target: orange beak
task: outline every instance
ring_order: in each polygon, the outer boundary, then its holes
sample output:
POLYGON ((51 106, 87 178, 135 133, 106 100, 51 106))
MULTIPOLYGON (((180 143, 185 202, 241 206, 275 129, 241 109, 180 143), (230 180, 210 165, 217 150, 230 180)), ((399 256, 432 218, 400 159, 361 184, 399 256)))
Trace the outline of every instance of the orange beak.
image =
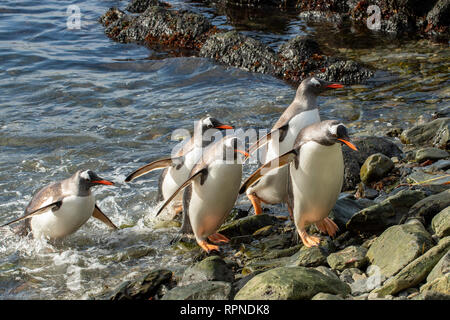
POLYGON ((330 84, 325 87, 335 89, 339 88, 341 88, 345 87, 341 84, 335 83, 331 84, 330 84))
POLYGON ((227 129, 233 129, 233 127, 228 125, 218 125, 220 126, 216 126, 215 128, 224 130, 227 129))
POLYGON ((344 143, 350 148, 353 150, 358 151, 358 150, 355 145, 348 141, 343 139, 336 139, 344 143))
POLYGON ((114 185, 114 183, 110 181, 106 180, 96 180, 91 182, 94 184, 98 184, 109 185, 114 185))
POLYGON ((246 152, 238 149, 233 150, 236 152, 238 152, 242 154, 246 157, 248 158, 250 156, 249 153, 246 152))

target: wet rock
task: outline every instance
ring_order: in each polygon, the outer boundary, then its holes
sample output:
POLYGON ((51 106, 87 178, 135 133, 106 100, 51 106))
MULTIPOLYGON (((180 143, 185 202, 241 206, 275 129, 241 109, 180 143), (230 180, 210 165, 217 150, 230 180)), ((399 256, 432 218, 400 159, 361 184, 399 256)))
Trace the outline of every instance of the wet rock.
POLYGON ((329 218, 333 220, 338 226, 341 230, 345 230, 347 222, 349 221, 354 214, 367 207, 368 207, 370 202, 366 202, 352 199, 352 198, 347 197, 345 198, 338 199, 335 205, 329 215, 329 218))
POLYGON ((172 272, 168 270, 154 270, 134 282, 128 281, 119 286, 112 294, 109 298, 111 300, 147 300, 152 297, 156 295, 158 290, 162 285, 169 284, 172 278, 172 272))
POLYGON ((322 292, 317 294, 310 300, 344 300, 343 298, 337 295, 330 294, 328 293, 324 293, 322 292))
POLYGON ((218 33, 208 38, 201 48, 199 56, 209 58, 221 63, 239 68, 247 71, 263 73, 275 75, 279 75, 280 71, 274 66, 278 61, 276 54, 271 48, 256 40, 234 31, 228 31, 230 32, 218 33))
POLYGON ((235 300, 287 300, 310 299, 316 294, 321 292, 326 293, 348 295, 350 291, 349 285, 330 277, 328 277, 316 270, 303 267, 280 267, 261 273, 253 278, 235 295, 235 300))
POLYGON ((360 168, 366 159, 372 154, 381 153, 389 157, 401 157, 402 152, 395 143, 383 137, 369 136, 371 137, 356 137, 352 139, 353 143, 358 147, 358 153, 348 148, 343 148, 344 164, 345 165, 344 172, 344 178, 343 191, 356 189, 355 188, 360 181, 360 168))
POLYGON ((439 261, 434 267, 428 275, 426 280, 427 282, 431 282, 440 277, 450 272, 450 251, 448 251, 439 261))
POLYGON ((127 11, 133 13, 141 13, 145 11, 149 6, 154 6, 163 5, 162 3, 157 0, 132 0, 125 9, 127 11))
POLYGON ((428 32, 433 31, 431 30, 442 32, 448 32, 448 28, 450 24, 450 1, 446 0, 438 0, 434 6, 428 13, 426 17, 428 24, 425 31, 428 32))
POLYGON ((329 61, 327 66, 323 72, 317 73, 318 77, 324 80, 334 82, 339 82, 345 84, 352 84, 363 83, 367 79, 374 75, 373 71, 352 60, 340 60, 334 59, 337 60, 333 62, 329 61))
POLYGON ((157 230, 158 229, 173 228, 177 228, 181 227, 181 222, 176 220, 164 220, 156 222, 153 226, 153 229, 157 230))
POLYGON ((309 248, 304 245, 298 252, 289 259, 291 262, 287 265, 292 266, 317 267, 321 265, 325 265, 327 260, 327 250, 322 247, 313 247, 309 248))
POLYGON ((450 272, 441 277, 436 279, 431 282, 428 282, 420 288, 421 295, 426 299, 433 299, 431 300, 441 299, 450 300, 450 272))
POLYGON ((367 256, 371 264, 380 268, 380 273, 388 278, 396 274, 407 265, 415 259, 424 253, 434 245, 430 235, 421 224, 417 222, 408 224, 392 226, 385 231, 376 239, 367 252, 367 256))
POLYGON ((360 211, 351 217, 346 226, 348 230, 358 233, 366 235, 378 234, 384 231, 388 227, 398 224, 409 212, 410 208, 419 201, 425 198, 425 194, 423 191, 406 189, 401 191, 374 205, 360 211))
POLYGON ((368 157, 363 164, 360 170, 360 178, 362 182, 366 183, 377 181, 384 177, 384 176, 394 168, 394 164, 390 158, 386 156, 381 153, 377 153, 368 157))
POLYGON ((448 206, 439 213, 433 217, 431 224, 432 228, 436 235, 440 238, 445 237, 450 235, 450 206, 448 206))
POLYGON ((424 124, 417 125, 407 130, 403 131, 400 137, 401 142, 405 144, 412 144, 416 146, 433 146, 439 148, 443 148, 448 149, 449 142, 450 122, 450 118, 440 118, 424 124))
POLYGON ((450 160, 439 160, 428 166, 422 168, 425 170, 433 172, 450 169, 450 160))
MULTIPOLYGON (((427 186, 428 185, 434 185, 439 186, 444 184, 448 182, 450 182, 450 177, 447 173, 443 173, 431 174, 425 172, 425 169, 419 168, 414 168, 414 171, 406 177, 406 181, 411 184, 415 183, 422 184, 426 181, 427 186)), ((444 186, 444 189, 447 189, 449 187, 444 186)))
POLYGON ((265 214, 261 214, 259 215, 254 215, 239 219, 231 222, 221 227, 218 232, 224 235, 229 238, 246 235, 252 235, 256 231, 261 228, 268 225, 273 225, 277 220, 273 215, 265 214))
POLYGON ((434 216, 441 211, 450 205, 450 189, 439 193, 425 198, 414 204, 410 209, 408 213, 408 219, 413 218, 420 219, 425 225, 429 225, 434 216))
POLYGON ((169 291, 163 296, 161 300, 230 300, 232 293, 232 286, 229 282, 215 281, 202 281, 183 286, 178 286, 174 288, 169 291))
POLYGON ((356 280, 362 278, 360 277, 365 277, 364 273, 360 270, 356 268, 348 268, 344 270, 343 270, 339 276, 340 280, 348 284, 350 284, 354 282, 356 280))
POLYGON ((450 154, 444 150, 443 150, 436 148, 431 147, 427 147, 427 148, 418 149, 415 155, 415 160, 420 163, 427 160, 438 160, 446 158, 450 156, 450 154))
POLYGON ((450 236, 443 239, 435 246, 400 270, 396 275, 385 282, 382 287, 374 291, 380 296, 391 295, 395 294, 405 289, 416 286, 423 281, 434 267, 450 248, 450 236))
POLYGON ((348 268, 361 268, 365 267, 368 261, 366 255, 368 249, 358 246, 350 246, 342 250, 331 254, 327 257, 327 261, 331 268, 337 270, 341 271, 348 268))
POLYGON ((180 282, 179 285, 186 285, 197 282, 206 281, 217 281, 232 282, 234 279, 233 271, 229 267, 223 259, 218 256, 212 256, 206 258, 203 260, 186 269, 180 282))
POLYGON ((319 266, 314 269, 316 270, 327 276, 332 278, 336 280, 340 280, 340 279, 335 272, 331 269, 327 267, 323 266, 319 266))

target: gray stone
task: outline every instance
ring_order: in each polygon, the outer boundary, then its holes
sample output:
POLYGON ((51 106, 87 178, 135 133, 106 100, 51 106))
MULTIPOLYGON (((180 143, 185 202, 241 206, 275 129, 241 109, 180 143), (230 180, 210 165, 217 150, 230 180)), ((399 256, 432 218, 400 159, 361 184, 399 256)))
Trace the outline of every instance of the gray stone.
POLYGON ((417 218, 424 222, 425 225, 429 225, 431 222, 434 216, 447 207, 450 206, 450 189, 444 191, 434 195, 429 196, 414 204, 410 209, 408 213, 408 218, 417 218))
POLYGON ((172 278, 172 272, 168 270, 155 270, 150 272, 144 276, 135 281, 128 281, 122 284, 110 295, 109 300, 147 300, 155 295, 161 286, 170 282, 172 278))
POLYGON ((203 281, 194 283, 184 286, 178 286, 174 288, 169 291, 163 296, 161 300, 227 300, 231 299, 232 290, 232 286, 229 282, 215 281, 203 281))
POLYGON ((363 164, 360 170, 360 177, 361 181, 367 184, 371 182, 377 181, 384 177, 394 168, 394 164, 392 160, 388 157, 380 153, 369 156, 363 164))
POLYGON ((367 235, 378 234, 385 230, 386 228, 399 223, 409 212, 410 208, 420 200, 425 198, 425 193, 422 191, 405 189, 389 197, 381 202, 360 211, 353 215, 346 225, 347 229, 354 232, 367 235))
POLYGON ((365 160, 372 154, 381 153, 389 157, 399 157, 403 154, 398 146, 387 138, 372 136, 365 137, 356 137, 351 140, 358 147, 358 153, 348 148, 343 148, 344 164, 344 178, 343 191, 356 189, 355 188, 360 181, 360 169, 365 160))
POLYGON ((433 230, 438 237, 442 238, 450 235, 450 206, 448 206, 433 217, 431 224, 433 230))
POLYGON ((366 255, 367 249, 360 246, 350 246, 335 253, 331 253, 327 258, 327 261, 331 268, 337 270, 341 271, 348 268, 362 268, 366 266, 368 261, 366 255))
POLYGON ((330 294, 328 293, 324 293, 322 292, 317 294, 310 300, 344 300, 343 298, 337 295, 330 294))
POLYGON ((228 266, 223 259, 218 256, 210 256, 201 261, 186 269, 180 282, 179 285, 186 285, 197 282, 206 281, 218 281, 231 282, 235 279, 232 270, 228 266))
POLYGON ((450 272, 450 251, 448 251, 439 261, 434 267, 428 275, 426 280, 427 282, 431 282, 440 277, 450 272))
POLYGON ((380 296, 391 295, 395 294, 405 289, 416 286, 423 281, 438 262, 450 248, 450 237, 448 237, 443 239, 434 247, 428 250, 427 252, 411 262, 393 277, 386 281, 381 288, 375 290, 380 296))
POLYGON ((340 279, 335 272, 331 269, 327 267, 323 266, 319 266, 314 269, 322 273, 327 276, 335 279, 336 280, 340 280, 340 279))
POLYGON ((450 300, 450 273, 445 274, 445 275, 423 285, 420 289, 421 295, 425 296, 429 295, 431 299, 441 299, 450 300))
POLYGON ((428 148, 423 148, 416 151, 415 158, 416 161, 420 163, 427 160, 438 160, 446 158, 450 155, 447 151, 436 148, 430 147, 426 147, 428 148))
POLYGON ((266 214, 262 214, 258 215, 253 215, 239 219, 233 221, 221 227, 218 232, 230 238, 238 236, 248 235, 252 235, 256 231, 261 228, 268 225, 272 225, 276 222, 276 218, 272 215, 266 214))
POLYGON ((354 214, 363 209, 369 206, 371 202, 365 202, 357 200, 352 199, 348 197, 344 198, 338 199, 335 205, 329 215, 329 218, 333 220, 338 226, 341 230, 345 230, 347 222, 349 221, 354 214))
POLYGON ((325 293, 347 295, 351 292, 348 285, 333 278, 325 276, 323 273, 313 269, 302 267, 279 267, 259 274, 250 280, 235 296, 235 300, 289 300, 310 299, 316 294, 321 292, 325 293))
POLYGON ((444 148, 448 145, 449 137, 450 118, 440 118, 424 124, 417 125, 409 129, 402 132, 400 139, 404 144, 411 144, 419 146, 432 146, 440 148, 444 148))
POLYGON ((415 259, 424 253, 434 245, 430 235, 420 223, 414 224, 396 225, 389 228, 385 231, 376 239, 367 252, 367 256, 371 264, 375 265, 380 268, 380 273, 388 278, 394 275, 415 259))
POLYGON ((360 279, 363 277, 365 277, 364 273, 360 270, 356 268, 346 268, 348 269, 344 269, 339 276, 340 280, 344 282, 349 284, 353 283, 356 279, 360 279))

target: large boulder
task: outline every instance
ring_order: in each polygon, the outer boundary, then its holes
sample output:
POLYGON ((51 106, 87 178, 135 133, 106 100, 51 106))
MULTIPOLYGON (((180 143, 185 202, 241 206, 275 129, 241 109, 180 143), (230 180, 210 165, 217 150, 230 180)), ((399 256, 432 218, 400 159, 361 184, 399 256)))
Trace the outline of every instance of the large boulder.
POLYGON ((346 225, 347 229, 353 232, 365 235, 379 234, 389 227, 399 223, 408 213, 411 207, 426 196, 424 191, 405 189, 372 206, 366 208, 353 215, 346 225))
POLYGON ((259 215, 253 215, 239 219, 233 221, 221 227, 218 232, 230 238, 235 237, 246 235, 252 235, 256 231, 261 228, 269 225, 273 225, 277 220, 273 215, 265 214, 261 214, 259 215))
POLYGON ((435 216, 432 220, 431 225, 433 230, 438 237, 442 238, 450 235, 450 206, 448 206, 435 216))
POLYGON ((232 271, 223 259, 218 256, 211 256, 201 261, 186 269, 180 282, 179 285, 186 285, 197 282, 206 281, 206 280, 213 281, 218 281, 231 282, 235 279, 232 271))
POLYGON ((403 154, 398 146, 393 142, 383 137, 370 136, 366 137, 356 137, 352 139, 353 143, 358 147, 358 153, 348 148, 343 148, 344 164, 345 165, 344 172, 344 179, 343 190, 353 190, 361 180, 360 179, 360 168, 368 157, 373 154, 381 153, 388 157, 399 157, 403 154))
POLYGON ((439 261, 434 267, 428 275, 427 278, 427 282, 431 282, 440 277, 448 273, 450 273, 450 251, 447 251, 447 252, 439 261))
POLYGON ((415 203, 409 210, 407 217, 410 218, 415 218, 419 219, 426 225, 430 224, 434 216, 450 205, 450 188, 444 191, 427 197, 415 203))
POLYGON ((407 130, 403 131, 400 137, 401 142, 405 144, 412 144, 416 146, 432 146, 440 148, 448 148, 450 137, 450 118, 439 118, 430 122, 422 124, 417 125, 407 130))
POLYGON ((360 172, 360 177, 361 181, 367 184, 371 182, 377 181, 384 177, 394 168, 394 164, 392 160, 388 157, 381 153, 377 153, 370 156, 366 159, 361 167, 360 172))
POLYGON ((396 225, 389 228, 376 239, 367 252, 367 256, 371 264, 380 268, 381 274, 388 278, 396 274, 415 259, 424 253, 433 246, 433 242, 431 236, 419 222, 400 225, 396 225))
POLYGON ((331 268, 337 270, 341 271, 348 268, 361 268, 365 267, 368 261, 367 256, 366 258, 367 249, 363 247, 359 246, 350 246, 335 253, 331 253, 327 258, 327 261, 331 268))
POLYGON ((427 252, 411 262, 392 278, 388 279, 381 288, 374 290, 379 296, 392 295, 408 288, 416 286, 424 280, 433 268, 450 249, 450 237, 446 237, 439 242, 436 246, 428 250, 427 252))
POLYGON ((325 293, 347 295, 351 292, 348 285, 343 282, 327 276, 316 270, 303 267, 279 267, 259 274, 251 279, 235 296, 235 300, 289 300, 310 299, 318 293, 322 292, 325 293))

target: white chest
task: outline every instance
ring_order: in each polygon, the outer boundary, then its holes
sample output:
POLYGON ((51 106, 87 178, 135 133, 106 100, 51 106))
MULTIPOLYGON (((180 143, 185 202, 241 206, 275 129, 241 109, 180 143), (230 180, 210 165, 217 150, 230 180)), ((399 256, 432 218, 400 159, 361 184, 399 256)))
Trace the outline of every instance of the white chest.
MULTIPOLYGON (((62 238, 75 232, 91 217, 95 206, 95 198, 92 194, 84 197, 76 196, 69 196, 63 199, 63 203, 59 210, 54 211, 50 210, 31 218, 31 228, 35 237, 44 237, 52 239, 62 238)), ((54 199, 49 199, 46 204, 50 204, 54 199)))

